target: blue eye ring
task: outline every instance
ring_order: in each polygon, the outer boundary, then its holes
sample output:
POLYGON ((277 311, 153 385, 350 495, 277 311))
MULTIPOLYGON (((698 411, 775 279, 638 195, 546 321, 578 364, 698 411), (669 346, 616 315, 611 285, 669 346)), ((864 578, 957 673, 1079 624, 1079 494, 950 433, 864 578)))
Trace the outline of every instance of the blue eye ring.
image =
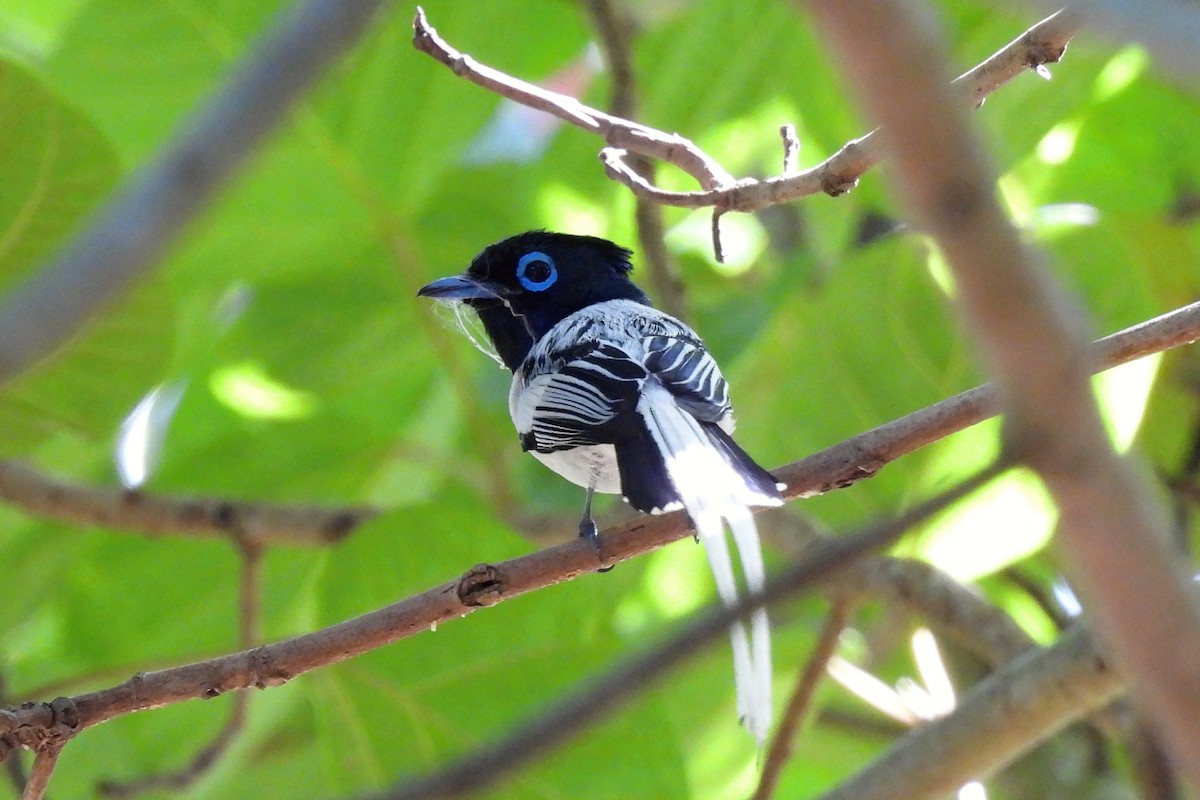
POLYGON ((518 280, 525 289, 534 292, 540 292, 546 290, 556 282, 558 276, 556 267, 552 258, 541 251, 532 251, 521 257, 518 262, 516 274, 518 280), (527 276, 527 272, 534 264, 543 264, 549 268, 548 274, 540 280, 534 280, 527 276))

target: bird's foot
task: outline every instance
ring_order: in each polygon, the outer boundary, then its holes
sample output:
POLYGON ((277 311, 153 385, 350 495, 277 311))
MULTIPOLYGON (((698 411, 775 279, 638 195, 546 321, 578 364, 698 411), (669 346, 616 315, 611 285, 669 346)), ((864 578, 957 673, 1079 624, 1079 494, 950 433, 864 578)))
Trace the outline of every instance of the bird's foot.
MULTIPOLYGON (((589 541, 599 559, 603 565, 603 557, 598 536, 598 529, 594 521, 589 517, 584 517, 579 524, 579 536, 589 541)), ((597 571, 603 573, 610 571, 614 567, 611 565, 601 566, 597 571)))

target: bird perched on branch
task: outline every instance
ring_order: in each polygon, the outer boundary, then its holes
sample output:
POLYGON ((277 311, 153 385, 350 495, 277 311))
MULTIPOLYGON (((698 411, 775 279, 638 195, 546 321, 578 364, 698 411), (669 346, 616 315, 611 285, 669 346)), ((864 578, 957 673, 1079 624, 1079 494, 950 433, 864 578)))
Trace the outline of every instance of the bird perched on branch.
MULTIPOLYGON (((560 475, 587 489, 580 534, 597 543, 591 507, 593 492, 619 493, 638 511, 653 513, 685 509, 703 545, 723 603, 734 604, 740 594, 724 529, 732 532, 747 589, 760 591, 765 578, 760 542, 750 507, 781 505, 780 485, 730 438, 734 425, 726 381, 698 335, 681 321, 652 307, 646 295, 629 279, 631 252, 605 239, 532 230, 489 246, 474 259, 466 273, 433 282, 420 290, 420 296, 465 303, 476 312, 501 360, 513 374, 508 406, 523 449, 560 475)), ((770 635, 765 608, 752 613, 750 633, 740 621, 731 627, 739 716, 761 745, 771 723, 770 635)))

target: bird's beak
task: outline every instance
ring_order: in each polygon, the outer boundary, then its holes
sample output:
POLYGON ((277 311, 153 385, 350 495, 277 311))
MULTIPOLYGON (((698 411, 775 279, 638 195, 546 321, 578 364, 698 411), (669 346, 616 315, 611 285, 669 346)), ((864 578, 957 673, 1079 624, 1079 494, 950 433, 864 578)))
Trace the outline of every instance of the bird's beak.
POLYGON ((418 292, 418 296, 434 298, 440 300, 499 300, 503 299, 497 287, 489 283, 475 279, 465 275, 457 275, 437 280, 421 288, 418 292))

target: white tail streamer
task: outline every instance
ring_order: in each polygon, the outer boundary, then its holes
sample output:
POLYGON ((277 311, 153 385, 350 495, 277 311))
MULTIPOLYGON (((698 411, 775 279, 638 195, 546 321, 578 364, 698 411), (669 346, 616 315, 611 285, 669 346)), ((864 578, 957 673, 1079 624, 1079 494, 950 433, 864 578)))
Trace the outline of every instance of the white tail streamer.
MULTIPOLYGON (((763 505, 763 495, 748 484, 739 472, 714 448, 697 420, 679 407, 666 389, 647 382, 638 406, 653 439, 665 457, 667 471, 704 545, 720 598, 728 606, 735 604, 740 596, 724 529, 728 523, 738 552, 747 589, 752 592, 760 591, 765 582, 765 571, 758 532, 748 505, 763 505)), ((730 627, 739 716, 760 745, 765 742, 772 720, 771 678, 772 674, 769 622, 765 608, 752 612, 750 635, 740 621, 730 627)))

